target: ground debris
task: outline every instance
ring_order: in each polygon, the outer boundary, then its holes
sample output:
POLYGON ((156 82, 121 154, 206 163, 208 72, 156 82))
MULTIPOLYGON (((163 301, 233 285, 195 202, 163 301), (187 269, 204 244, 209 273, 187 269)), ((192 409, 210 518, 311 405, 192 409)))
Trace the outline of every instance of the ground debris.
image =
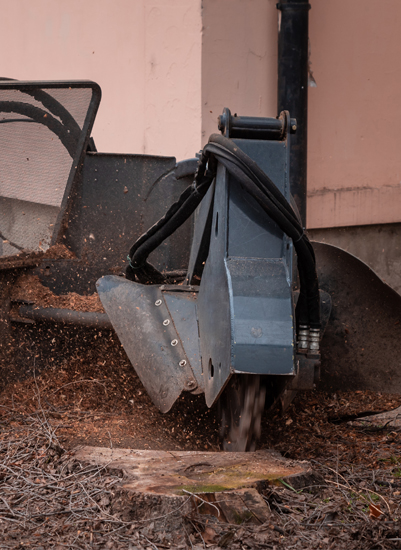
POLYGON ((264 417, 261 447, 277 450, 289 459, 310 461, 320 477, 313 478, 305 489, 294 487, 285 480, 277 486, 268 485, 259 489, 270 511, 267 521, 261 524, 222 522, 216 517, 186 509, 160 518, 141 521, 140 509, 133 522, 129 509, 118 509, 118 500, 125 472, 105 466, 95 466, 77 460, 72 450, 77 444, 140 449, 218 451, 216 419, 197 396, 186 396, 165 416, 155 409, 135 374, 118 342, 99 333, 94 346, 70 356, 54 355, 56 361, 38 375, 7 385, 0 396, 0 548, 67 548, 166 549, 170 548, 197 549, 326 549, 368 550, 401 548, 401 433, 394 431, 373 431, 348 424, 349 418, 367 412, 381 412, 401 406, 401 397, 369 392, 338 392, 332 395, 316 391, 299 395, 284 416, 278 410, 264 417))
POLYGON ((279 485, 266 485, 260 491, 270 511, 267 521, 261 524, 222 521, 212 515, 198 513, 189 507, 159 515, 150 519, 142 519, 136 502, 129 507, 126 500, 121 501, 121 485, 124 479, 124 472, 106 465, 96 465, 78 461, 71 450, 67 449, 57 437, 58 421, 48 416, 49 410, 43 408, 43 396, 37 394, 36 410, 26 411, 19 407, 7 408, 3 405, 0 426, 0 541, 3 548, 78 548, 139 549, 194 548, 271 549, 292 548, 299 549, 342 548, 363 550, 399 548, 401 533, 401 502, 395 486, 394 467, 383 461, 383 467, 373 471, 364 465, 337 464, 328 457, 325 462, 315 461, 315 466, 325 480, 325 484, 297 490, 285 481, 279 485), (380 508, 381 514, 374 518, 370 513, 372 507, 380 508))
POLYGON ((64 295, 56 295, 47 287, 43 285, 37 275, 27 274, 23 274, 18 278, 13 287, 12 296, 12 300, 17 301, 24 301, 33 302, 36 307, 51 308, 59 308, 85 312, 93 312, 104 313, 104 309, 97 293, 89 295, 81 295, 74 292, 70 292, 64 295))

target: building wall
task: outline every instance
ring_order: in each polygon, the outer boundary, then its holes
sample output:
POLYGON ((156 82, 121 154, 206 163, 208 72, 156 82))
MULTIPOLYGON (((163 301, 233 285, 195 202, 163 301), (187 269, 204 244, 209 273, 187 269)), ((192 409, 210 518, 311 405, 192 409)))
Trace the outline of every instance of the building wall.
POLYGON ((25 80, 54 80, 87 79, 96 81, 102 87, 103 96, 93 133, 98 150, 107 152, 164 154, 185 158, 192 157, 201 145, 201 11, 200 0, 25 0, 0 0, 2 19, 2 31, 0 35, 0 76, 25 80))
POLYGON ((401 2, 397 0, 312 0, 310 14, 311 67, 317 84, 317 88, 310 88, 309 103, 308 226, 313 228, 388 223, 401 221, 401 156, 399 152, 399 129, 401 118, 401 41, 398 34, 401 24, 401 2))
MULTIPOLYGON (((103 88, 103 98, 93 134, 100 151, 175 155, 179 159, 193 156, 216 128, 216 120, 224 105, 241 115, 275 116, 277 75, 277 0, 105 0, 0 0, 2 11, 2 32, 0 36, 0 75, 23 79, 93 79, 103 88)), ((401 222, 401 157, 398 153, 398 128, 401 115, 401 41, 398 37, 401 26, 401 2, 397 0, 311 0, 310 23, 311 69, 317 86, 309 88, 308 228, 344 227, 401 222)))
MULTIPOLYGON (((308 166, 308 191, 307 224, 309 228, 320 228, 401 222, 401 156, 398 152, 398 128, 401 117, 401 73, 400 69, 401 43, 398 32, 401 25, 401 2, 397 0, 311 0, 310 21, 310 66, 314 81, 309 91, 308 166)), ((202 55, 202 117, 203 141, 215 128, 215 119, 225 105, 242 115, 276 116, 277 56, 277 12, 275 0, 203 0, 203 17, 204 29, 202 55)))
POLYGON ((217 117, 221 114, 224 107, 228 107, 232 113, 250 116, 277 116, 277 17, 276 0, 203 0, 202 85, 202 141, 205 145, 210 134, 217 131, 217 117))

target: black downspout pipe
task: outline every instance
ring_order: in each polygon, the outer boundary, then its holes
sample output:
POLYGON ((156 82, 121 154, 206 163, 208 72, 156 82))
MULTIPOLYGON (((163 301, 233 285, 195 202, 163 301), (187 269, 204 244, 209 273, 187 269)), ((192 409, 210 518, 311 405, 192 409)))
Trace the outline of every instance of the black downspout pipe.
POLYGON ((308 20, 310 5, 307 0, 282 0, 276 7, 280 10, 278 44, 278 113, 288 109, 291 117, 297 119, 297 132, 291 137, 290 168, 290 187, 301 216, 303 226, 306 226, 306 198, 307 176, 307 115, 308 93, 308 20))

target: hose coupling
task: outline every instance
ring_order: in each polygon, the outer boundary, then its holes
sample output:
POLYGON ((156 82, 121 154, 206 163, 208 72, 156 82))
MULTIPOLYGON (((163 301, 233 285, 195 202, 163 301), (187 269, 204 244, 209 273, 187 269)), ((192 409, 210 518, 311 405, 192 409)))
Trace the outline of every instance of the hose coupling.
POLYGON ((316 328, 311 328, 309 332, 309 351, 314 354, 318 354, 320 347, 320 329, 316 328))
POLYGON ((299 325, 298 338, 298 349, 299 351, 303 350, 307 351, 309 347, 309 336, 310 332, 309 330, 309 326, 305 325, 299 325))

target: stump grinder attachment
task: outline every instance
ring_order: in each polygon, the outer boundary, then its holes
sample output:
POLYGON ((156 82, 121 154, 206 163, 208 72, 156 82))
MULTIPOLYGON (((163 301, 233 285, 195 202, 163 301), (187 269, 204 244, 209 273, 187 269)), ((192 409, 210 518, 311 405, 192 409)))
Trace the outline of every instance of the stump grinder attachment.
MULTIPOLYGON (((222 409, 224 442, 227 449, 244 450, 250 448, 260 429, 260 420, 265 401, 265 376, 275 393, 292 382, 292 388, 313 388, 319 377, 320 302, 313 251, 292 205, 288 178, 290 134, 296 123, 285 111, 276 119, 233 117, 226 108, 218 124, 224 135, 213 134, 201 154, 194 182, 158 223, 138 239, 130 251, 126 280, 113 276, 105 276, 97 282, 98 292, 105 309, 130 359, 153 401, 162 412, 167 412, 183 391, 204 394, 209 408, 219 400, 222 409), (181 282, 174 284, 147 262, 148 255, 196 210, 188 267, 181 282), (300 287, 298 291, 294 250, 297 250, 300 287)), ((325 293, 323 300, 328 314, 330 298, 325 293)))
POLYGON ((213 134, 197 159, 178 162, 170 157, 98 153, 89 136, 101 96, 98 85, 88 82, 18 82, 0 81, 0 194, 2 247, 0 251, 1 311, 0 330, 3 373, 13 361, 23 373, 32 360, 38 370, 46 367, 46 354, 73 334, 82 354, 87 353, 90 331, 96 331, 95 338, 114 328, 132 364, 155 405, 167 413, 182 393, 204 394, 208 407, 217 406, 221 420, 221 439, 226 450, 252 450, 259 435, 263 408, 279 401, 286 407, 297 391, 320 387, 400 392, 401 297, 384 284, 365 264, 342 250, 326 244, 309 242, 291 195, 289 171, 291 136, 298 123, 284 110, 278 118, 237 117, 225 109, 219 120, 220 134, 213 134), (45 288, 60 296, 71 291, 85 297, 97 290, 106 313, 71 310, 63 307, 48 307, 19 297, 12 289, 22 274, 35 276, 45 288))

